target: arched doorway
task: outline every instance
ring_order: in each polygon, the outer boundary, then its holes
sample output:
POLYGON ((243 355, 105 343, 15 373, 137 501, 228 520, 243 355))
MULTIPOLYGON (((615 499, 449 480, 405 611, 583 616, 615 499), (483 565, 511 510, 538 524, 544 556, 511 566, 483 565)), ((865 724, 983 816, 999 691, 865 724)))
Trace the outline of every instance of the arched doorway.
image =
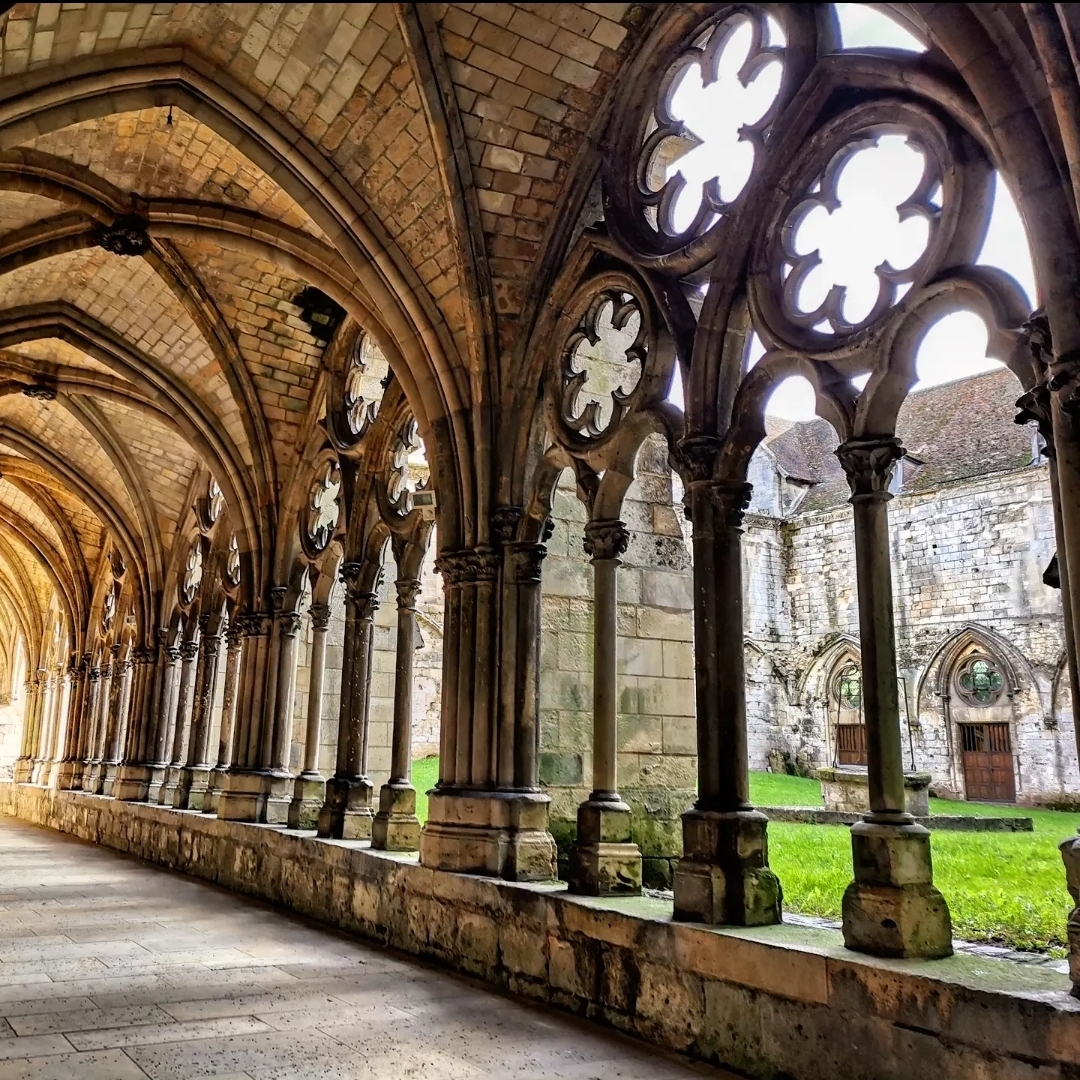
POLYGON ((1010 719, 1011 713, 1002 667, 987 651, 975 646, 962 655, 954 667, 951 682, 955 702, 953 718, 958 728, 957 744, 960 750, 965 796, 968 801, 1015 802, 1016 792, 1010 719))
POLYGON ((855 658, 846 656, 837 664, 830 682, 831 703, 836 711, 836 753, 838 765, 866 766, 867 762, 865 727, 862 709, 862 679, 861 668, 855 658))

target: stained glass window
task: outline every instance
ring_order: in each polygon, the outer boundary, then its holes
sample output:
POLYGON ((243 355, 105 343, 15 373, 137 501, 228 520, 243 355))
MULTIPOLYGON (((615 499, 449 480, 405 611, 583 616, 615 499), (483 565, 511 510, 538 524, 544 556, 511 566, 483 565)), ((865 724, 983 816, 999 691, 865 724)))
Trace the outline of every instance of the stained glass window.
POLYGON ((962 665, 957 676, 957 686, 961 697, 971 705, 984 706, 993 704, 1000 695, 1004 685, 1003 677, 995 664, 985 656, 973 656, 962 665))

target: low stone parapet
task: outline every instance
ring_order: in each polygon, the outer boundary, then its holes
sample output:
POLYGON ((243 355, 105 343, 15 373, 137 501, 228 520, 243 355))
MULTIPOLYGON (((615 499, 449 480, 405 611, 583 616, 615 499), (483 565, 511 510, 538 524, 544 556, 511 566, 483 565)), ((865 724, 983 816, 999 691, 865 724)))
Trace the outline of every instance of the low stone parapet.
MULTIPOLYGON (((985 832, 1033 832, 1033 819, 1028 817, 981 817, 961 815, 916 816, 916 823, 934 831, 985 832)), ((831 810, 813 807, 757 807, 772 821, 820 825, 852 825, 861 820, 862 815, 856 812, 831 810)))
POLYGON ((939 961, 888 961, 846 951, 838 931, 788 925, 744 929, 715 928, 671 922, 671 903, 647 897, 605 898, 570 897, 561 883, 515 883, 421 868, 414 855, 371 851, 365 842, 318 840, 309 832, 219 820, 211 815, 0 782, 0 810, 250 895, 488 981, 521 996, 536 999, 751 1077, 799 1080, 1003 1080, 1080 1077, 1080 1002, 1070 996, 1067 976, 1002 960, 958 955, 939 961))

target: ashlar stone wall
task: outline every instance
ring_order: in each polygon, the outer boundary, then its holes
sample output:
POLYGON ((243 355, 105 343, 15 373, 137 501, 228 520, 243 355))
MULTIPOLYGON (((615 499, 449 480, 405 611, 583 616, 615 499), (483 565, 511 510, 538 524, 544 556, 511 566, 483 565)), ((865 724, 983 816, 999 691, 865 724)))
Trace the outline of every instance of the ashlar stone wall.
MULTIPOLYGON (((692 633, 691 564, 678 514, 672 502, 672 481, 665 442, 652 436, 639 453, 637 478, 627 493, 622 516, 632 535, 618 575, 619 789, 633 810, 633 835, 644 854, 646 883, 669 882, 672 861, 681 851, 681 814, 693 801, 696 783, 692 633)), ((555 495, 552 532, 544 562, 540 694, 541 781, 552 797, 551 825, 563 858, 576 833, 576 808, 591 791, 592 764, 593 572, 582 545, 587 510, 577 497, 570 474, 565 472, 555 495)))

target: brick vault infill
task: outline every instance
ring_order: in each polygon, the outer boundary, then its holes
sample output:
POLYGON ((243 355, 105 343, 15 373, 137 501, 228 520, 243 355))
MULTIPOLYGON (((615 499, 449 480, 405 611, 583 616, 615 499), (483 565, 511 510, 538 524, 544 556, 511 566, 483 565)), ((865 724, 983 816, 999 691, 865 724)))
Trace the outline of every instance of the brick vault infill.
POLYGON ((670 904, 645 897, 619 900, 569 897, 561 884, 519 884, 424 869, 412 857, 371 851, 360 843, 316 840, 311 834, 218 820, 212 816, 0 782, 0 811, 199 877, 475 976, 528 998, 538 999, 650 1041, 755 1077, 800 1080, 959 1080, 1074 1080, 1080 1076, 1080 1002, 1069 995, 1069 978, 1052 970, 967 954, 940 961, 882 961, 847 952, 837 931, 790 925, 751 929, 718 929, 670 922, 670 904))

